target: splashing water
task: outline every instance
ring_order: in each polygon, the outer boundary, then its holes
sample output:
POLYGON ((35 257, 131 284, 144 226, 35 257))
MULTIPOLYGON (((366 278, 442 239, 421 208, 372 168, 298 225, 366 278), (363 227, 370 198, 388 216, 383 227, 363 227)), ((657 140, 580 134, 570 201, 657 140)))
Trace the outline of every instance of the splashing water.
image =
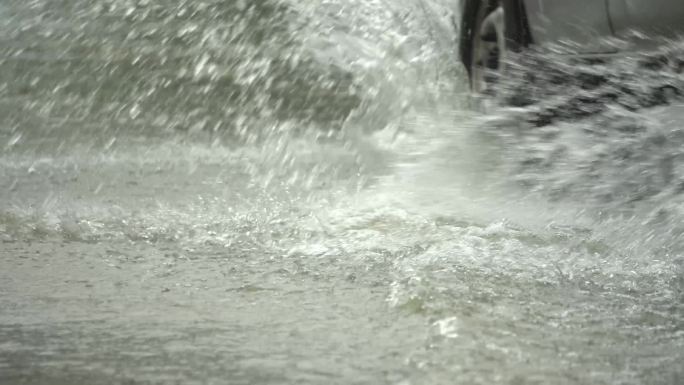
POLYGON ((187 383, 600 384, 676 384, 684 380, 684 273, 681 186, 681 42, 669 42, 657 56, 632 56, 590 66, 540 52, 521 59, 498 97, 500 106, 486 114, 471 110, 456 52, 453 6, 449 1, 314 0, 288 1, 7 0, 0 5, 0 315, 0 379, 2 383, 187 383), (530 78, 529 63, 544 65, 530 78))

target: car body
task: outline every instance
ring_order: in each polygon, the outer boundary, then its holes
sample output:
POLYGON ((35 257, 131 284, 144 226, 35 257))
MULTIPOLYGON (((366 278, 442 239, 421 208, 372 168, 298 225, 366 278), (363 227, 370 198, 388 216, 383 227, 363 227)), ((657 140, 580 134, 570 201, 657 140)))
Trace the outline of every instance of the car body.
POLYGON ((478 73, 478 68, 484 68, 488 71, 502 71, 507 51, 518 51, 530 46, 561 46, 573 54, 610 54, 629 47, 638 49, 666 37, 684 36, 684 0, 459 0, 460 22, 460 57, 470 76, 472 89, 481 91, 479 83, 484 82, 483 75, 478 73), (632 44, 614 44, 615 38, 632 44))
POLYGON ((641 32, 643 36, 673 36, 684 32, 684 1, 678 0, 522 0, 533 42, 540 44, 552 43, 560 41, 574 41, 582 52, 604 52, 607 47, 600 46, 602 38, 616 37, 625 38, 635 32, 641 32))

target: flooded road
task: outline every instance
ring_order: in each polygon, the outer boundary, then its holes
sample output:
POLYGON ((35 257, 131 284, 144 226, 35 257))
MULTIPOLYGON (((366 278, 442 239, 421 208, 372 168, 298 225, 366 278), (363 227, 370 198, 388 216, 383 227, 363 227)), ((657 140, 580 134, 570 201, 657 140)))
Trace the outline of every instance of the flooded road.
POLYGON ((144 1, 109 0, 7 1, 0 8, 0 384, 678 384, 684 382, 684 145, 681 61, 684 51, 679 41, 667 44, 657 67, 637 55, 594 66, 578 65, 563 57, 544 58, 553 67, 524 88, 513 79, 501 106, 484 115, 471 105, 456 58, 455 34, 449 1, 386 2, 353 0, 269 1, 144 1), (603 79, 590 89, 580 82, 589 72, 603 79), (571 83, 557 82, 558 72, 571 83))

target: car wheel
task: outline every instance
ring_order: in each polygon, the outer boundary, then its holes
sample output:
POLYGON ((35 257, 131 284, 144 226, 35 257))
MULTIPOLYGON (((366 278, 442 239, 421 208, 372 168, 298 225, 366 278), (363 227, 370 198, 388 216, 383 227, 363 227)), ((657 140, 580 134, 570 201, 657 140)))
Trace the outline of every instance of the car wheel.
POLYGON ((477 94, 491 95, 496 94, 496 86, 500 79, 506 75, 506 69, 510 53, 519 51, 530 44, 530 40, 523 6, 519 0, 467 0, 464 8, 461 38, 461 58, 468 72, 471 91, 477 94))

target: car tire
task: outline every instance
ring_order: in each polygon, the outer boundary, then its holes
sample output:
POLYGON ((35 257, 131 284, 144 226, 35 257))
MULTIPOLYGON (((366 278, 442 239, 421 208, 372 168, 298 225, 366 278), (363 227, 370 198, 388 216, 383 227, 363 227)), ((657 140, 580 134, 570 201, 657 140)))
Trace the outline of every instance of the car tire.
POLYGON ((524 6, 521 0, 465 0, 463 11, 460 38, 460 51, 461 59, 467 71, 471 91, 476 94, 496 94, 496 84, 502 76, 506 76, 507 60, 511 53, 523 51, 531 42, 524 6))

